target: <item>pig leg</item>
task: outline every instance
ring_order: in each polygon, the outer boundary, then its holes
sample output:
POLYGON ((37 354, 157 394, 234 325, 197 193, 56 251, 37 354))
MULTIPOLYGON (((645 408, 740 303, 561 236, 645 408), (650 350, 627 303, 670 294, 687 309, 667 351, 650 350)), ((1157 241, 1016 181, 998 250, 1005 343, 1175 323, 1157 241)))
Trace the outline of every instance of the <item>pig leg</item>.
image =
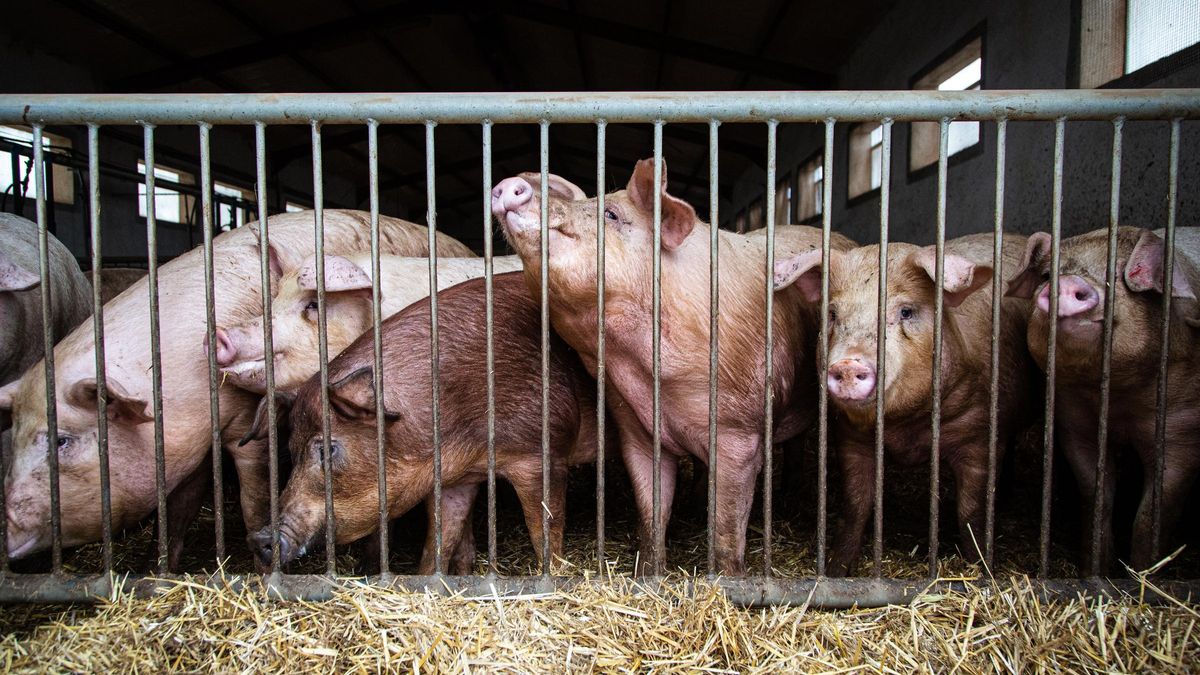
MULTIPOLYGON (((984 559, 986 514, 987 464, 987 444, 964 447, 957 450, 958 454, 950 466, 955 475, 957 516, 960 539, 959 550, 963 558, 970 562, 978 562, 984 559)), ((998 447, 1003 447, 1003 441, 998 439, 998 447)))
POLYGON ((1200 444, 1193 443, 1168 445, 1166 449, 1161 496, 1160 533, 1160 551, 1155 551, 1152 546, 1153 532, 1154 449, 1152 444, 1139 449, 1145 465, 1143 491, 1135 520, 1132 540, 1131 565, 1135 570, 1145 570, 1157 563, 1170 549, 1163 550, 1184 509, 1190 489, 1200 467, 1200 444))
POLYGON ((1106 573, 1112 566, 1114 560, 1112 522, 1113 498, 1115 489, 1114 454, 1109 452, 1106 463, 1107 468, 1104 487, 1104 501, 1099 505, 1101 529, 1100 555, 1098 560, 1091 560, 1095 502, 1097 488, 1096 468, 1100 451, 1098 447, 1093 424, 1085 427, 1067 422, 1057 426, 1064 454, 1071 468, 1080 491, 1082 503, 1081 513, 1082 519, 1081 558, 1083 562, 1083 576, 1106 573))
MULTIPOLYGON (((452 575, 470 574, 474 561, 474 542, 472 523, 473 504, 479 489, 479 483, 464 485, 442 487, 442 528, 443 562, 446 572, 452 575)), ((428 518, 427 534, 418 573, 422 575, 436 574, 436 550, 434 500, 431 494, 425 501, 428 518)))
MULTIPOLYGON (((640 575, 654 574, 656 568, 654 559, 655 545, 653 526, 654 505, 653 500, 653 455, 649 443, 640 438, 634 439, 622 438, 622 456, 634 490, 639 516, 639 561, 636 572, 640 575)), ((665 532, 671 513, 678 459, 675 455, 663 451, 660 466, 660 488, 659 521, 665 532)))
POLYGON ((852 573, 860 555, 867 522, 873 508, 875 496, 875 486, 874 482, 875 464, 874 447, 847 442, 842 445, 839 454, 843 477, 841 525, 835 538, 826 571, 828 576, 841 577, 852 573))
POLYGON ((549 511, 550 570, 554 567, 556 561, 561 559, 565 518, 565 500, 567 468, 563 461, 552 461, 550 466, 549 493, 543 496, 541 460, 530 463, 506 474, 507 478, 517 492, 538 562, 545 565, 543 558, 543 513, 549 511))
POLYGON ((208 490, 212 473, 212 461, 209 457, 203 462, 168 495, 167 508, 168 550, 168 571, 173 572, 179 571, 184 547, 186 531, 195 519, 208 490))
POLYGON ((227 444, 226 449, 233 458, 239 479, 240 503, 247 532, 257 532, 268 525, 270 520, 269 471, 269 448, 266 440, 251 442, 241 448, 234 442, 227 444))
POLYGON ((745 553, 747 528, 756 488, 756 481, 763 463, 762 448, 758 434, 745 437, 725 437, 720 442, 716 483, 715 546, 715 560, 718 572, 725 575, 745 575, 745 553))

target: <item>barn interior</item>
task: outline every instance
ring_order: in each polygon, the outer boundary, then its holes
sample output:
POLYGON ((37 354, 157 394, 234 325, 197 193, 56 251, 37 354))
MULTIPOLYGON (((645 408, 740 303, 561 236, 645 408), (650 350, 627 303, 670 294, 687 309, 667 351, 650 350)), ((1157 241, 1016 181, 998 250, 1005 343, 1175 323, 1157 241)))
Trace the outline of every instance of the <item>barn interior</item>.
MULTIPOLYGON (((146 0, 46 0, 8 5, 0 29, 0 93, 133 93, 360 92, 823 90, 1159 88, 1200 86, 1200 20, 1194 11, 1130 24, 1137 2, 1121 0, 998 0, 968 4, 953 0, 857 0, 837 3, 782 0, 749 0, 732 5, 704 0, 558 0, 423 2, 368 0, 163 3, 146 0)), ((778 129, 776 222, 821 224, 824 191, 831 191, 832 228, 864 244, 879 241, 881 131, 878 124, 837 124, 832 147, 824 148, 825 128, 819 124, 784 124, 778 129), (833 154, 833 176, 823 176, 826 152, 833 154)), ((744 232, 765 226, 768 158, 766 125, 728 124, 720 126, 718 213, 710 214, 708 127, 670 123, 662 141, 670 191, 725 228, 744 232)), ((141 268, 148 264, 142 128, 105 126, 100 135, 103 253, 106 264, 141 268)), ((485 211, 480 126, 443 124, 435 128, 436 226, 480 253, 492 221, 485 211)), ((1174 206, 1167 201, 1169 121, 1139 121, 1126 124, 1119 220, 1148 228, 1162 228, 1172 207, 1181 226, 1200 222, 1200 190, 1181 188, 1174 206)), ((200 161, 197 128, 164 126, 156 129, 157 258, 166 262, 203 241, 198 191, 200 161)), ((922 244, 933 242, 938 187, 936 124, 899 123, 894 125, 890 193, 891 239, 922 244)), ((947 180, 947 237, 991 230, 996 216, 996 123, 953 122, 947 180)), ((1004 172, 1003 227, 1018 234, 1047 230, 1052 216, 1054 126, 1051 121, 1009 124, 1004 172)), ((1069 122, 1066 131, 1062 232, 1065 237, 1109 225, 1112 123, 1069 122)), ((623 188, 636 161, 652 155, 651 125, 608 125, 604 185, 597 185, 595 125, 551 125, 549 168, 592 193, 623 188)), ((86 127, 47 127, 46 152, 53 167, 48 187, 48 228, 88 268, 90 256, 86 127)), ((380 212, 420 223, 428 222, 425 129, 422 125, 384 125, 379 132, 380 212)), ((215 227, 222 232, 256 219, 254 127, 217 125, 212 131, 215 227)), ((302 123, 268 128, 266 209, 271 214, 314 207, 311 128, 302 123)), ((366 126, 323 125, 323 208, 369 208, 366 126)), ((0 127, 0 210, 35 218, 30 129, 0 127)), ((495 180, 539 167, 538 125, 506 124, 494 128, 491 174, 495 180)), ((1179 150, 1178 185, 1200 185, 1200 125, 1184 123, 1179 150)), ((1070 560, 1073 499, 1056 500, 1061 560, 1070 560)), ((916 551, 925 525, 922 513, 889 544, 889 550, 916 551)), ((784 513, 812 513, 811 483, 803 484, 784 513)), ((122 564, 130 570, 150 565, 152 528, 147 524, 145 547, 122 564)), ((585 541, 595 514, 588 505, 574 516, 576 540, 585 541)), ((811 531, 806 524, 790 534, 807 561, 811 531)), ((693 548, 702 551, 703 516, 692 511, 693 548)), ((812 477, 812 447, 792 475, 812 477)), ((1035 502, 1036 485, 1008 484, 1008 488, 1035 502)), ((1038 517, 1032 511, 1008 513, 1010 525, 1038 517)), ((903 513, 907 502, 889 496, 888 513, 903 513)), ((1200 556, 1191 557, 1181 576, 1194 577, 1200 556)), ((918 495, 926 491, 923 470, 915 473, 918 495)), ((1038 447, 1010 462, 1038 460, 1038 447)), ((1008 529, 1007 542, 1020 541, 1020 529, 1008 529)))

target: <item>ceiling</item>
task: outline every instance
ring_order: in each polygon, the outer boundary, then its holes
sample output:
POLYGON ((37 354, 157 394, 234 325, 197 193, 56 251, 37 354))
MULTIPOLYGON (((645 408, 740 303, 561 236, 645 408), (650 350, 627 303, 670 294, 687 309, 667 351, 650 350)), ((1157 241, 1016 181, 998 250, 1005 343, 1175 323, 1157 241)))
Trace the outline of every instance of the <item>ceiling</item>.
MULTIPOLYGON (((41 0, 9 8, 22 25, 49 27, 37 48, 90 71, 101 92, 241 92, 730 90, 834 88, 836 70, 895 0, 860 0, 841 3, 776 0, 721 2, 702 0, 556 0, 425 2, 373 0, 277 1, 41 0)), ((482 209, 480 129, 472 125, 437 128, 438 210, 476 218, 482 209)), ((425 195, 424 129, 418 126, 385 126, 380 133, 381 187, 423 212, 425 195)), ((708 203, 708 134, 704 125, 668 125, 663 138, 673 192, 699 205, 708 203)), ((595 188, 595 129, 589 125, 564 125, 551 128, 551 170, 578 182, 589 193, 595 188)), ((761 125, 726 125, 721 128, 721 176, 723 192, 751 165, 765 166, 765 132, 761 125)), ((493 177, 537 169, 537 125, 506 125, 494 130, 493 177)), ((609 125, 607 188, 623 183, 634 161, 653 152, 650 125, 609 125)), ((360 171, 365 178, 366 136, 364 128, 334 127, 323 131, 327 171, 360 171)), ((309 129, 299 126, 271 131, 269 157, 272 170, 310 161, 309 129)))

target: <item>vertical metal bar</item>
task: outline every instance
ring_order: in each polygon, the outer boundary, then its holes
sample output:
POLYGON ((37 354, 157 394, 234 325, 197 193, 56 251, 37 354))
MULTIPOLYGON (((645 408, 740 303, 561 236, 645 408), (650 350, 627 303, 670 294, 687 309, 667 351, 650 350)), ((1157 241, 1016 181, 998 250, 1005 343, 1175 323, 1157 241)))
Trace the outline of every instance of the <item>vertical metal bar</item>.
POLYGON ((1059 300, 1059 278, 1064 149, 1065 141, 1065 118, 1057 118, 1055 122, 1055 142, 1053 176, 1051 269, 1049 296, 1048 329, 1048 343, 1046 363, 1046 385, 1044 415, 1045 419, 1040 532, 1039 545, 1040 556, 1039 577, 1045 578, 1048 574, 1051 515, 1051 496, 1053 464, 1056 375, 1057 320, 1059 300))
POLYGON ((710 332, 709 349, 709 376, 707 478, 707 563, 709 577, 716 577, 715 550, 717 451, 717 418, 719 367, 719 241, 720 237, 719 218, 719 121, 714 119, 709 121, 709 176, 710 270, 709 327, 710 332))
POLYGON ((380 254, 378 156, 378 120, 368 118, 368 158, 370 217, 370 242, 372 273, 372 313, 374 365, 373 370, 373 387, 375 399, 379 556, 379 573, 382 579, 390 578, 389 559, 389 512, 387 490, 387 472, 385 406, 383 384, 383 364, 380 254))
POLYGON ((654 154, 652 284, 652 414, 653 418, 652 461, 653 466, 652 503, 653 571, 656 576, 662 574, 664 560, 665 538, 663 532, 665 525, 661 517, 661 363, 661 250, 662 144, 663 120, 656 120, 653 127, 654 154))
POLYGON ((817 550, 816 571, 818 576, 824 576, 826 567, 828 512, 827 504, 828 456, 828 391, 825 383, 829 354, 829 269, 831 253, 832 192, 830 188, 833 166, 834 137, 836 120, 828 117, 824 123, 824 137, 822 185, 822 249, 820 327, 817 370, 818 374, 818 455, 817 550))
MULTIPOLYGON (((256 202, 259 228, 260 280, 263 326, 264 354, 274 354, 273 339, 271 275, 270 268, 270 248, 267 192, 265 123, 255 122, 256 181, 256 202)), ((278 440, 277 429, 277 409, 275 395, 274 358, 265 358, 264 363, 267 414, 270 520, 272 535, 272 575, 279 575, 281 566, 280 549, 278 440)), ((215 518, 219 522, 223 521, 223 497, 222 480, 219 462, 214 461, 215 518)))
POLYGON ((495 428, 496 414, 495 408, 494 299, 494 274, 493 259, 494 255, 491 194, 492 186, 492 120, 485 119, 482 123, 483 212, 482 217, 484 241, 486 352, 488 445, 487 449, 488 553, 488 572, 492 575, 496 574, 497 547, 496 470, 495 428))
POLYGON ((47 224, 45 185, 47 181, 43 152, 43 126, 36 123, 33 127, 33 177, 35 185, 36 207, 39 241, 40 293, 42 312, 45 382, 46 387, 45 398, 47 417, 47 452, 49 475, 49 494, 51 506, 52 570, 55 575, 62 574, 62 562, 61 512, 58 455, 58 443, 59 437, 57 420, 53 316, 49 254, 49 236, 47 224))
POLYGON ((1171 128, 1168 171, 1167 214, 1165 251, 1160 338, 1161 349, 1157 381, 1154 476, 1152 483, 1152 519, 1151 548, 1152 560, 1158 560, 1161 555, 1161 539, 1162 497, 1165 461, 1167 395, 1170 348, 1170 322, 1172 302, 1172 284, 1175 261, 1175 243, 1177 208, 1180 132, 1181 120, 1177 118, 1171 120, 1171 128))
MULTIPOLYGON (((220 468, 223 448, 220 418, 218 365, 216 361, 216 329, 213 254, 213 215, 210 141, 211 124, 201 122, 199 129, 201 184, 201 221, 203 232, 203 246, 206 316, 206 353, 209 375, 209 388, 211 447, 214 475, 214 506, 223 499, 223 487, 216 477, 220 468)), ((215 552, 218 565, 225 556, 224 518, 216 518, 214 522, 215 552)))
POLYGON ((773 119, 767 122, 767 151, 766 224, 765 297, 764 330, 764 376, 763 479, 763 547, 764 577, 768 578, 772 576, 771 556, 772 552, 773 472, 774 383, 773 358, 774 325, 773 284, 775 253, 774 247, 777 138, 778 121, 773 119))
POLYGON ((427 119, 425 124, 426 175, 427 189, 427 220, 430 304, 431 388, 431 406, 433 430, 434 483, 434 521, 431 525, 434 529, 435 557, 435 574, 444 574, 444 564, 442 526, 442 470, 440 392, 440 359, 438 329, 438 317, 436 231, 437 208, 436 203, 435 144, 434 131, 437 123, 427 119))
POLYGON ((160 340, 160 319, 158 289, 158 247, 157 243, 154 145, 154 125, 144 123, 144 157, 147 206, 146 226, 148 258, 152 390, 158 521, 157 570, 166 571, 168 559, 168 524, 162 402, 162 371, 160 340))
POLYGON ((993 248, 993 260, 990 376, 988 458, 983 559, 990 568, 993 562, 994 527, 998 432, 1000 324, 1001 308, 1003 302, 1002 287, 1004 276, 1002 252, 1003 238, 1004 178, 1006 151, 1007 119, 999 119, 997 123, 997 148, 993 248))
POLYGON ((940 470, 941 374, 943 339, 944 295, 941 291, 944 287, 944 271, 948 141, 950 119, 942 117, 939 128, 939 146, 935 257, 935 295, 934 351, 931 378, 931 417, 929 543, 929 577, 938 576, 939 529, 938 524, 940 513, 940 470))
POLYGON ((549 396, 550 384, 549 361, 549 338, 550 330, 548 284, 548 248, 549 242, 548 219, 549 145, 549 121, 542 119, 539 124, 540 179, 540 293, 542 426, 541 449, 542 489, 542 575, 548 577, 551 569, 550 550, 550 529, 549 494, 550 473, 549 450, 549 396))
POLYGON ((95 348, 95 369, 97 388, 97 433, 101 503, 102 556, 105 574, 112 574, 113 568, 110 467, 107 416, 107 387, 105 363, 104 328, 101 276, 102 265, 102 250, 100 184, 99 127, 94 124, 88 124, 89 188, 89 205, 91 236, 91 264, 93 272, 93 336, 95 348))
POLYGON ((597 121, 597 165, 596 184, 597 206, 596 217, 597 239, 597 359, 596 379, 597 383, 597 444, 596 477, 597 518, 596 523, 598 572, 603 575, 606 571, 605 538, 606 492, 605 467, 606 463, 605 428, 606 399, 605 358, 605 282, 606 264, 605 243, 606 225, 604 217, 605 204, 605 171, 606 121, 601 119, 597 121))
POLYGON ((1121 156, 1124 118, 1119 117, 1113 120, 1113 137, 1110 191, 1110 219, 1108 231, 1103 332, 1102 336, 1101 379, 1097 444, 1098 448, 1095 479, 1096 490, 1093 496, 1092 531, 1090 558, 1092 575, 1100 574, 1102 538, 1101 533, 1104 522, 1102 506, 1106 498, 1108 439, 1108 419, 1110 404, 1113 318, 1114 320, 1118 221, 1121 172, 1121 156))
POLYGON ((326 573, 330 576, 336 576, 335 532, 331 456, 331 418, 329 398, 328 345, 324 263, 323 183, 323 162, 320 124, 316 119, 310 122, 311 136, 315 229, 314 236, 318 314, 318 344, 321 392, 320 396, 321 414, 323 474, 324 482, 326 573))
MULTIPOLYGON (((887 118, 882 121, 881 176, 880 197, 880 229, 877 334, 877 378, 875 436, 874 517, 873 550, 873 576, 882 577, 883 523, 883 485, 885 450, 884 423, 884 398, 881 394, 886 378, 886 356, 887 260, 888 248, 892 130, 893 119, 887 118)), ((825 176, 826 186, 831 177, 825 176)))

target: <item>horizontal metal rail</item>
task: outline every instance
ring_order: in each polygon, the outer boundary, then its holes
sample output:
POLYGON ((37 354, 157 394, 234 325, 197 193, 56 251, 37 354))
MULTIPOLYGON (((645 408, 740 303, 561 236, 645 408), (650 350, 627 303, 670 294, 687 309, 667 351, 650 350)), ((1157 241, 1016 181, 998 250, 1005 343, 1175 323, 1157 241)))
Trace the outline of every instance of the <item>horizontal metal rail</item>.
POLYGON ((821 122, 832 117, 843 123, 888 118, 898 121, 953 119, 960 120, 1051 120, 1061 117, 1083 120, 1200 118, 1200 89, 1159 89, 1155 90, 935 91, 714 92, 462 93, 246 94, 87 94, 83 95, 13 94, 0 96, 0 123, 7 124, 197 124, 251 124, 257 122, 269 124, 363 124, 368 118, 387 123, 477 123, 484 118, 496 123, 547 121, 553 123, 635 122, 706 123, 715 118, 727 123, 766 122, 821 122))

